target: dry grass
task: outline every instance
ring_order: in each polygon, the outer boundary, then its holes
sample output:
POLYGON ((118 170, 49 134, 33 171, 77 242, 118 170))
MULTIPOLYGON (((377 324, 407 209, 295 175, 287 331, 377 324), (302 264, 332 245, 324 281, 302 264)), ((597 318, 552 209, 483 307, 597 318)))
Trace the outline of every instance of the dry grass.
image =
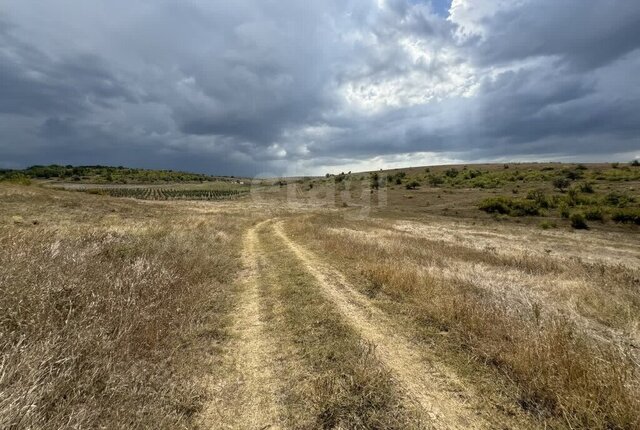
MULTIPOLYGON (((592 328, 606 322, 616 327, 632 326, 638 322, 638 308, 640 293, 637 288, 637 268, 585 263, 575 260, 571 262, 552 256, 502 253, 483 251, 440 240, 414 237, 381 231, 384 222, 348 222, 338 216, 317 216, 290 222, 289 227, 303 240, 325 254, 351 275, 369 297, 401 303, 407 313, 415 315, 421 323, 447 334, 448 349, 455 354, 467 355, 498 370, 518 391, 518 401, 523 408, 548 422, 563 422, 571 428, 637 428, 640 424, 640 389, 636 348, 629 345, 628 338, 602 328, 594 335, 592 328), (495 267, 488 275, 509 271, 520 274, 514 280, 525 283, 517 300, 484 277, 472 278, 463 273, 452 275, 458 269, 464 272, 471 263, 480 267, 475 273, 495 267), (537 294, 535 284, 550 277, 572 279, 576 288, 559 296, 537 294), (573 318, 575 300, 580 304, 581 318, 573 318), (558 302, 544 300, 550 298, 566 298, 558 302), (628 311, 623 315, 617 315, 623 309, 628 311)), ((553 282, 543 288, 553 289, 553 282)))
MULTIPOLYGON (((373 212, 385 218, 355 221, 342 215, 367 215, 353 200, 345 201, 347 209, 337 209, 331 202, 335 190, 318 188, 328 201, 310 198, 311 190, 301 191, 302 199, 285 206, 287 188, 262 188, 257 196, 233 202, 142 202, 12 184, 0 184, 0 428, 187 428, 214 426, 217 411, 196 420, 203 406, 229 405, 229 412, 242 411, 247 396, 207 399, 227 395, 215 385, 228 380, 230 389, 250 375, 234 362, 239 352, 254 350, 251 336, 234 341, 233 311, 249 304, 259 324, 254 337, 263 334, 273 349, 273 359, 264 361, 274 378, 254 379, 274 386, 256 392, 277 394, 263 403, 272 405, 284 428, 415 428, 426 424, 386 365, 399 354, 386 348, 386 356, 362 339, 381 339, 363 335, 339 306, 326 297, 331 276, 345 276, 363 295, 350 288, 349 297, 385 318, 414 351, 437 360, 482 399, 470 399, 479 414, 513 414, 549 427, 640 429, 640 271, 636 229, 611 224, 585 232, 531 230, 514 222, 500 223, 478 212, 474 202, 489 191, 465 189, 446 190, 425 187, 404 198, 405 190, 389 190, 389 206, 373 212), (243 232, 256 221, 288 215, 284 221, 287 237, 325 257, 335 270, 325 277, 314 272, 318 258, 305 265, 270 226, 257 227, 256 266, 249 283, 238 279, 243 232), (459 212, 455 221, 440 216, 450 206, 459 212), (429 224, 409 221, 408 217, 430 220, 429 224)), ((228 428, 246 428, 249 423, 230 415, 228 428)), ((356 191, 366 190, 368 181, 357 182, 356 191)), ((366 204, 381 196, 361 195, 366 204)))
POLYGON ((193 216, 166 206, 152 207, 97 197, 19 187, 3 187, 0 211, 0 365, 0 428, 187 428, 205 400, 205 391, 198 380, 203 372, 203 349, 211 350, 217 343, 224 342, 227 311, 231 300, 224 288, 238 268, 234 237, 238 232, 238 222, 230 223, 220 216, 193 216))

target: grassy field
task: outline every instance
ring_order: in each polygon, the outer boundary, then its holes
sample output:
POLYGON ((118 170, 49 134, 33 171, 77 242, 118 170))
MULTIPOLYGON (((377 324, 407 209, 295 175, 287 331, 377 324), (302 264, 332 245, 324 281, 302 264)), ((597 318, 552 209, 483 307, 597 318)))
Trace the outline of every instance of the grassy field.
POLYGON ((431 167, 263 181, 256 187, 225 181, 146 183, 139 186, 87 183, 77 192, 44 186, 45 179, 10 176, 0 183, 0 428, 457 428, 462 429, 529 428, 640 429, 640 169, 631 165, 552 163, 431 167), (232 199, 203 198, 221 190, 242 190, 232 199), (172 190, 176 199, 145 198, 172 190))

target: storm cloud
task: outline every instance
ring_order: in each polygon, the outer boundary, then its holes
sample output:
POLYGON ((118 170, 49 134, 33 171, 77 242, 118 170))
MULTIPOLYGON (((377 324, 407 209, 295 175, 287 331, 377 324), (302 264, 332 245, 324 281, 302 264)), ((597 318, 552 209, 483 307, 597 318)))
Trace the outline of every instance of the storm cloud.
POLYGON ((399 165, 496 160, 629 160, 640 155, 640 3, 626 0, 461 0, 235 1, 204 0, 82 1, 8 0, 0 10, 0 168, 49 163, 74 164, 108 164, 180 169, 220 174, 253 175, 263 172, 282 174, 312 174, 343 169, 370 169, 399 165))

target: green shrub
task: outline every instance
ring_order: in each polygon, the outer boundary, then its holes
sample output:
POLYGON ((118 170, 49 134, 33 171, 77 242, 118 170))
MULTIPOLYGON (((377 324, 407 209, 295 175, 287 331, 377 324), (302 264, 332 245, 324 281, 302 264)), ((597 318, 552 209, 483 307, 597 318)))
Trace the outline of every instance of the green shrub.
POLYGON ((427 180, 428 180, 429 184, 433 186, 437 186, 442 184, 446 181, 443 180, 445 179, 440 176, 430 174, 427 180))
POLYGON ((567 179, 571 180, 575 180, 580 179, 584 176, 582 170, 578 169, 575 170, 563 169, 563 173, 567 179))
POLYGON ((553 186, 558 189, 558 190, 563 191, 569 186, 571 182, 569 178, 563 177, 557 177, 552 180, 552 182, 553 186))
POLYGON ((628 195, 615 192, 611 192, 604 197, 603 202, 607 205, 622 208, 627 206, 635 201, 633 197, 628 195))
POLYGON ((569 220, 570 218, 571 226, 575 229, 588 229, 588 227, 584 214, 583 214, 579 212, 574 212, 576 213, 571 214, 569 220))
POLYGON ((564 197, 564 199, 568 206, 573 207, 581 203, 581 199, 577 188, 572 188, 567 191, 567 193, 564 197))
POLYGON ((640 166, 640 161, 638 159, 634 159, 630 164, 632 166, 636 167, 640 166))
POLYGON ((632 209, 620 209, 613 212, 611 216, 612 220, 619 223, 633 223, 640 226, 640 209, 636 208, 632 209))
POLYGON ((406 184, 406 189, 408 190, 412 190, 417 188, 420 184, 418 181, 414 180, 406 184))
POLYGON ((11 183, 21 185, 31 185, 31 179, 27 176, 21 173, 13 173, 13 172, 3 177, 0 176, 0 180, 2 180, 11 183))
POLYGON ((469 170, 465 171, 464 176, 463 174, 464 179, 473 179, 477 177, 482 175, 482 171, 475 169, 471 169, 473 170, 469 170))
POLYGON ((535 216, 540 215, 540 208, 537 203, 529 200, 517 199, 513 199, 510 203, 511 210, 509 214, 512 216, 535 216))
POLYGON ((454 178, 459 175, 457 169, 453 168, 451 168, 445 171, 445 176, 449 177, 450 178, 454 178))
POLYGON ((590 208, 585 211, 585 218, 590 221, 604 221, 604 217, 605 217, 604 211, 600 208, 598 207, 594 207, 596 208, 590 208))
POLYGON ((566 219, 569 218, 570 214, 570 211, 568 205, 565 204, 567 203, 562 203, 560 206, 560 215, 561 217, 566 219))
POLYGON ((529 191, 526 198, 529 200, 535 201, 539 207, 548 209, 553 206, 552 200, 545 194, 544 190, 538 189, 536 190, 529 191))
POLYGON ((536 202, 534 201, 522 199, 511 199, 504 197, 493 197, 483 200, 479 205, 479 209, 489 213, 507 214, 514 217, 525 216, 533 216, 540 215, 540 208, 536 202))
POLYGON ((484 211, 488 213, 493 213, 506 214, 510 213, 510 205, 509 200, 503 197, 494 197, 485 199, 479 204, 479 209, 484 211))
POLYGON ((593 184, 590 182, 584 182, 579 185, 579 189, 581 192, 590 194, 595 192, 594 191, 593 184))

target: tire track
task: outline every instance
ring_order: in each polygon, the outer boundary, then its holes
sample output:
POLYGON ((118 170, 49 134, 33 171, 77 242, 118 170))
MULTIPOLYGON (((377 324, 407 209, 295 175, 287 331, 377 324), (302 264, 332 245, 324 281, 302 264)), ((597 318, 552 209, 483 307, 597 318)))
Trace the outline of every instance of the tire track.
POLYGON ((241 282, 237 308, 231 333, 234 339, 230 346, 229 362, 225 367, 234 370, 225 377, 221 384, 213 388, 215 401, 204 414, 206 426, 210 428, 257 429, 272 429, 279 428, 279 408, 276 401, 279 383, 272 370, 275 365, 273 348, 263 321, 262 299, 258 273, 259 269, 258 236, 257 230, 270 220, 265 220, 248 229, 243 240, 243 258, 245 269, 240 278, 241 282))
POLYGON ((470 401, 473 397, 473 393, 467 391, 453 373, 434 363, 427 364, 419 351, 407 340, 399 335, 387 316, 372 305, 352 287, 341 273, 321 262, 314 254, 293 242, 283 231, 282 222, 273 224, 274 232, 292 251, 318 282, 326 296, 346 318, 363 339, 376 345, 376 352, 381 362, 392 372, 397 382, 413 401, 417 402, 438 428, 457 429, 477 429, 494 428, 470 401))

